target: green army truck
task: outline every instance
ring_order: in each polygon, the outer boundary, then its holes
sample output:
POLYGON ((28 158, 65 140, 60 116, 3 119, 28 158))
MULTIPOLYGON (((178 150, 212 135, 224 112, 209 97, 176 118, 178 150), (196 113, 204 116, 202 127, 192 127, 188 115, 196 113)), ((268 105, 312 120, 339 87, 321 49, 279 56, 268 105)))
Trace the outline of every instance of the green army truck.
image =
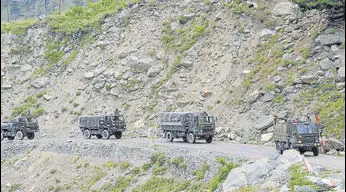
POLYGON ((293 149, 297 150, 302 154, 309 151, 313 152, 314 156, 318 156, 319 152, 320 142, 320 123, 312 122, 311 120, 301 121, 298 119, 293 120, 291 119, 282 119, 275 117, 274 120, 274 141, 276 146, 276 150, 281 154, 283 154, 284 150, 293 149))
POLYGON ((196 139, 205 139, 207 143, 211 143, 215 134, 215 119, 213 116, 209 116, 206 112, 165 112, 161 114, 161 128, 167 141, 172 142, 176 138, 182 138, 185 142, 194 143, 196 142, 196 139))

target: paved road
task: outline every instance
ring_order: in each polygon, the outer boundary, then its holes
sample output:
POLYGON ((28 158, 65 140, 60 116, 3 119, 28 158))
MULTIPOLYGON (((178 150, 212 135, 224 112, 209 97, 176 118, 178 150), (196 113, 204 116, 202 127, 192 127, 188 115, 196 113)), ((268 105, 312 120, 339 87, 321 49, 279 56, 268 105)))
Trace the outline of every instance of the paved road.
MULTIPOLYGON (((192 148, 201 149, 209 151, 219 152, 227 154, 231 156, 242 157, 253 159, 257 159, 266 158, 277 152, 274 147, 270 147, 257 145, 241 144, 224 143, 224 142, 208 144, 202 141, 195 144, 191 144, 183 142, 178 140, 171 143, 168 142, 163 139, 156 139, 152 144, 175 147, 186 148, 192 148)), ((325 155, 320 154, 319 156, 315 157, 312 153, 306 152, 304 155, 308 161, 313 165, 320 165, 335 169, 341 170, 345 170, 345 157, 341 157, 325 155)), ((146 144, 150 144, 149 139, 139 139, 124 139, 128 142, 134 142, 146 144)))

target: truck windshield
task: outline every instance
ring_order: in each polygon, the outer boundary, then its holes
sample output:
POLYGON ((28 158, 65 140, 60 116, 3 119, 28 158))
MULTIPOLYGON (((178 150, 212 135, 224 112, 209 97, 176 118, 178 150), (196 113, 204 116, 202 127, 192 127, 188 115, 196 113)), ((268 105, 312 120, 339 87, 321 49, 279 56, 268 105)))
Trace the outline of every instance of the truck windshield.
POLYGON ((314 133, 318 133, 318 132, 317 128, 315 124, 311 124, 305 125, 301 124, 297 126, 297 133, 300 134, 314 133))
POLYGON ((204 122, 208 123, 212 123, 213 121, 213 117, 211 116, 208 116, 204 117, 204 122))
POLYGON ((114 121, 123 121, 124 120, 123 116, 113 116, 112 119, 114 121))
POLYGON ((36 118, 27 118, 27 120, 26 118, 27 122, 37 123, 35 122, 37 122, 36 118))

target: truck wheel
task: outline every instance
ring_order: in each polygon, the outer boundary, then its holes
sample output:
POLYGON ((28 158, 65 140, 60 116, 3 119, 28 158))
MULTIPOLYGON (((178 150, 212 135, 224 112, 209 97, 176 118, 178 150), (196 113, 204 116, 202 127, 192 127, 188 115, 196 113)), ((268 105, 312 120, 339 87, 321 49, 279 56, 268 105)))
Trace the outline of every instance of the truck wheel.
POLYGON ((283 150, 279 148, 281 147, 278 145, 280 144, 276 143, 276 151, 280 154, 282 155, 283 154, 283 150))
POLYGON ((115 135, 116 139, 121 139, 122 136, 122 132, 116 132, 115 135))
POLYGON ((106 128, 105 131, 104 129, 102 133, 103 137, 103 138, 108 139, 110 138, 110 134, 108 130, 106 128))
POLYGON ((187 136, 187 138, 188 142, 192 144, 193 143, 195 143, 195 135, 193 133, 189 133, 187 136))
POLYGON ((167 141, 172 142, 174 138, 173 137, 172 133, 170 132, 166 132, 165 137, 167 141))
POLYGON ((300 149, 299 148, 299 153, 302 155, 304 155, 305 151, 306 150, 300 149))
POLYGON ((100 139, 102 138, 102 135, 96 135, 97 138, 100 139))
POLYGON ((4 139, 4 134, 2 130, 1 132, 1 141, 5 140, 4 139))
POLYGON ((16 138, 19 140, 23 140, 24 139, 24 135, 23 131, 18 131, 16 134, 16 138))
POLYGON ((313 148, 312 151, 314 156, 318 156, 319 153, 318 148, 313 148))
POLYGON ((211 143, 213 139, 213 138, 214 137, 210 136, 206 138, 206 142, 209 143, 211 143))
POLYGON ((14 140, 15 137, 11 136, 8 136, 8 140, 14 140))
POLYGON ((187 142, 187 138, 185 137, 183 137, 183 141, 186 142, 187 142))
POLYGON ((91 138, 91 134, 90 130, 87 129, 83 131, 83 134, 84 138, 89 139, 91 138))
POLYGON ((30 140, 34 139, 35 135, 34 133, 27 133, 27 138, 30 140))

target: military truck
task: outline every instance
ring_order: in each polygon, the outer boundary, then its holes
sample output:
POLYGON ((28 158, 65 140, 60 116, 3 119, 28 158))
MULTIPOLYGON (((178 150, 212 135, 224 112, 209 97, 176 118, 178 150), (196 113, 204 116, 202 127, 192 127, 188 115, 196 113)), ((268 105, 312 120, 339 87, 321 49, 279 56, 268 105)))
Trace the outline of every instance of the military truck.
POLYGON ((31 140, 32 139, 34 139, 35 135, 35 133, 39 131, 39 127, 37 119, 35 117, 27 116, 28 117, 23 116, 16 119, 1 123, 1 140, 5 139, 3 138, 8 138, 8 140, 12 140, 16 137, 17 139, 22 140, 26 137, 31 140))
POLYGON ((278 118, 275 115, 274 120, 274 141, 276 146, 276 150, 282 155, 284 150, 293 149, 299 150, 300 154, 304 154, 305 152, 309 151, 313 152, 314 156, 318 156, 319 152, 320 142, 320 124, 317 122, 312 122, 309 118, 305 121, 301 121, 298 119, 278 118))
POLYGON ((126 130, 126 125, 124 117, 120 114, 118 110, 116 110, 114 115, 91 116, 89 116, 79 117, 79 126, 85 139, 89 139, 92 137, 90 136, 95 136, 99 139, 104 138, 109 140, 110 136, 114 135, 116 139, 120 139, 122 136, 122 132, 126 130))
POLYGON ((215 134, 215 120, 213 116, 209 116, 206 112, 165 112, 161 114, 161 128, 167 141, 172 142, 174 138, 182 138, 186 142, 195 143, 196 139, 205 139, 207 143, 211 143, 215 134))

